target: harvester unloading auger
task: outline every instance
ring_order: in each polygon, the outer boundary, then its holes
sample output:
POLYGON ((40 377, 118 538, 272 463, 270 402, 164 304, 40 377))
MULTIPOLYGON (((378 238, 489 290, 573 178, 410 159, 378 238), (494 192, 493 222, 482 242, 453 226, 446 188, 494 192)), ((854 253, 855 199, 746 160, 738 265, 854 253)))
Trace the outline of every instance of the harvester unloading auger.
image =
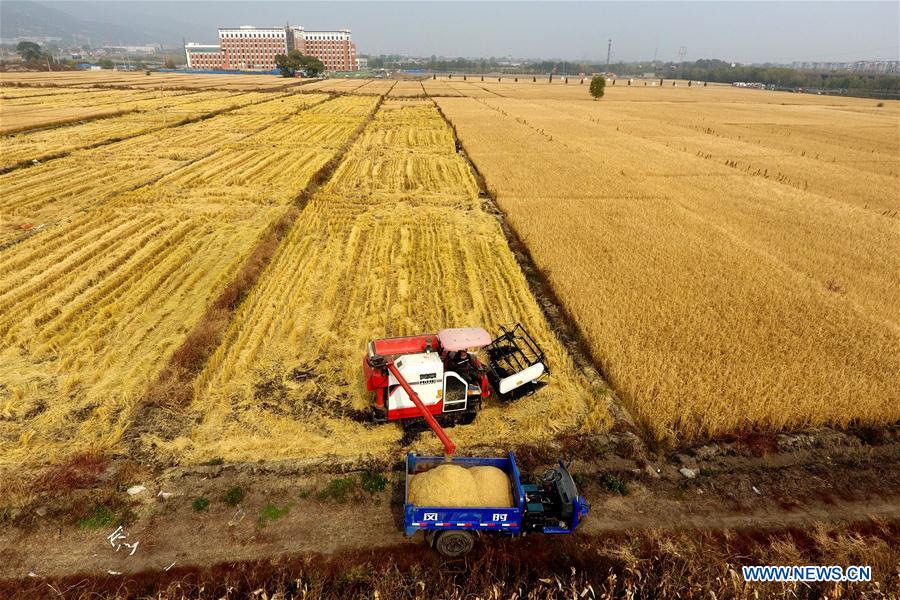
POLYGON ((482 400, 490 395, 492 388, 501 400, 511 400, 535 392, 549 373, 544 354, 534 339, 520 323, 511 328, 501 327, 502 333, 494 340, 484 328, 460 328, 444 329, 435 334, 379 339, 370 343, 364 362, 367 389, 374 393, 373 411, 377 421, 406 421, 423 419, 442 442, 447 454, 455 452, 455 446, 441 427, 471 423, 481 407, 482 400), (484 348, 488 364, 483 363, 474 353, 484 348))

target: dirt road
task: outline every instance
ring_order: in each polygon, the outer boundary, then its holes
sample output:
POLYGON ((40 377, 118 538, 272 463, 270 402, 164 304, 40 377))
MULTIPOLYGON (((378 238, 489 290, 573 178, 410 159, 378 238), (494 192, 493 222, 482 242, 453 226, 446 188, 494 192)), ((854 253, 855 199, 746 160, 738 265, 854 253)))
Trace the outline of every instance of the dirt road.
MULTIPOLYGON (((392 472, 385 490, 371 495, 356 486, 344 501, 321 495, 333 480, 347 476, 290 474, 284 467, 269 473, 263 468, 226 465, 174 472, 145 484, 146 490, 131 496, 124 490, 119 493, 130 502, 132 518, 116 536, 114 523, 74 525, 63 520, 35 518, 0 531, 0 578, 13 578, 163 571, 170 566, 205 566, 290 555, 321 554, 423 543, 419 537, 407 538, 401 534, 402 472, 392 472), (239 486, 246 494, 238 506, 228 506, 223 499, 227 491, 239 486), (197 498, 209 499, 209 507, 196 511, 197 498)), ((723 455, 692 461, 693 478, 684 477, 673 459, 641 468, 618 457, 596 462, 574 461, 572 467, 593 510, 578 536, 600 537, 625 530, 720 529, 787 529, 822 522, 900 521, 900 444, 817 449, 757 457, 723 455), (625 489, 610 490, 610 476, 624 483, 625 489)))

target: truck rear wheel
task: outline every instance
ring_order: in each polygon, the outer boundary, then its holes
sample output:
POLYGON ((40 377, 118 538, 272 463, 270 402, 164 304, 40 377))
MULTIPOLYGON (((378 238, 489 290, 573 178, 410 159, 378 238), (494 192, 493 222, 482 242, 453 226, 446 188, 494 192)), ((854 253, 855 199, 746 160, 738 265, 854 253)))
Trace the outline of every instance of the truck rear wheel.
POLYGON ((433 546, 441 555, 452 558, 461 556, 471 551, 474 546, 475 538, 474 534, 469 531, 442 531, 435 536, 433 546))

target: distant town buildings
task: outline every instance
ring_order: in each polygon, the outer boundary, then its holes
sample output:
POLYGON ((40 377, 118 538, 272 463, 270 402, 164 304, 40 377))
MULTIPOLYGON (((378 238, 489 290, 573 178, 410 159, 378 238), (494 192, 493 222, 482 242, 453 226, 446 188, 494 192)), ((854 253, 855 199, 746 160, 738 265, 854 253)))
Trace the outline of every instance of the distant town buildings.
POLYGON ((894 60, 883 60, 879 61, 865 60, 866 61, 844 62, 793 62, 793 68, 798 70, 825 71, 845 71, 871 73, 896 74, 900 71, 900 61, 894 60))
POLYGON ((326 71, 355 71, 359 69, 359 61, 356 48, 349 29, 333 31, 307 31, 302 27, 284 27, 264 28, 252 26, 243 26, 236 28, 218 28, 219 44, 186 43, 184 47, 188 68, 199 69, 253 70, 268 71, 275 69, 275 56, 295 49, 306 55, 311 55, 322 61, 326 71))

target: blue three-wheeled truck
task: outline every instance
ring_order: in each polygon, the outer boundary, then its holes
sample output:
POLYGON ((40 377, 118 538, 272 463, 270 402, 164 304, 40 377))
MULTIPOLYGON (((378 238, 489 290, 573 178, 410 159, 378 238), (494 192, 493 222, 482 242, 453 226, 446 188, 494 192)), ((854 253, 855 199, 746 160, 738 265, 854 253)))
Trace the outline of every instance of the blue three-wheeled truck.
POLYGON ((424 457, 408 454, 406 464, 406 486, 404 508, 405 533, 410 536, 423 529, 426 542, 441 554, 450 557, 462 556, 473 548, 476 535, 484 532, 515 536, 531 533, 562 534, 573 532, 588 513, 590 504, 578 494, 574 480, 562 462, 531 483, 524 483, 511 451, 506 458, 454 457, 452 463, 463 467, 490 466, 503 470, 509 476, 513 498, 513 507, 463 507, 417 506, 409 502, 409 477, 446 462, 445 457, 424 457))

